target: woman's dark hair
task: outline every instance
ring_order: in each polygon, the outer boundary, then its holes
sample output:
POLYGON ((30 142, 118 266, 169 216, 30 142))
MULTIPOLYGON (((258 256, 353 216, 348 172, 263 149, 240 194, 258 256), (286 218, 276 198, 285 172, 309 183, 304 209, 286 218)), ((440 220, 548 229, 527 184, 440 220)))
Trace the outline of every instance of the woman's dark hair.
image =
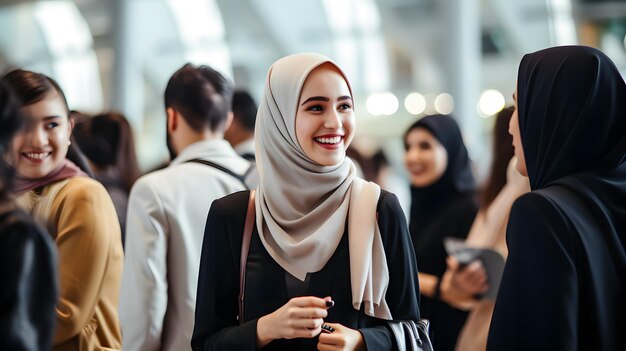
MULTIPOLYGON (((61 98, 67 110, 67 118, 70 119, 69 112, 70 112, 65 95, 57 82, 53 79, 43 74, 25 70, 17 69, 6 74, 2 79, 15 93, 21 107, 34 104, 44 99, 47 95, 53 91, 57 92, 61 98)), ((81 152, 73 141, 68 148, 68 152, 66 158, 74 163, 86 173, 91 176, 93 175, 81 152)))
POLYGON ((38 102, 42 100, 53 90, 57 92, 61 97, 67 109, 69 118, 69 110, 66 98, 58 83, 53 79, 43 74, 19 69, 16 69, 6 74, 3 79, 14 91, 22 106, 30 105, 38 102))
POLYGON ((131 126, 127 119, 121 113, 115 112, 109 112, 95 116, 77 124, 75 130, 75 138, 86 157, 97 167, 102 169, 111 167, 115 169, 127 191, 129 191, 133 183, 140 175, 135 149, 133 133, 131 126))
POLYGON ((19 115, 19 104, 11 89, 4 82, 0 81, 0 125, 2 126, 0 129, 0 203, 6 201, 11 191, 12 183, 14 172, 12 168, 5 162, 4 155, 10 146, 11 141, 14 135, 20 128, 22 124, 22 120, 19 115))
POLYGON ((493 157, 487 181, 481 194, 481 207, 485 208, 489 206, 507 182, 507 169, 510 161, 514 154, 514 150, 512 144, 512 137, 508 132, 509 122, 514 111, 514 107, 509 107, 502 110, 497 114, 493 132, 493 157))

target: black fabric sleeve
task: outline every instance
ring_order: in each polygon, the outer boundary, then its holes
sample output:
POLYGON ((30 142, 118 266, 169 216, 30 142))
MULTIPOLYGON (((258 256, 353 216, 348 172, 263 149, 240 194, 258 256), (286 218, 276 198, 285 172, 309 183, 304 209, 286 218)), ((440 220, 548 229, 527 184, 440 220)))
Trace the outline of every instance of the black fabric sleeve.
POLYGON ((201 254, 195 316, 195 324, 191 343, 193 351, 224 350, 256 350, 256 329, 257 319, 251 320, 241 325, 237 319, 238 311, 239 279, 239 263, 245 215, 249 192, 243 191, 226 197, 213 202, 208 215, 201 254))
POLYGON ((0 277, 2 284, 0 290, 0 350, 50 350, 52 346, 52 341, 55 319, 55 306, 58 295, 56 252, 53 242, 47 233, 33 222, 26 214, 14 212, 2 216, 0 227, 0 277))
MULTIPOLYGON (((406 220, 395 194, 383 191, 378 206, 378 223, 384 246, 390 278, 386 296, 386 301, 394 320, 412 320, 417 322, 420 317, 418 301, 419 289, 416 260, 406 220)), ((382 320, 380 326, 359 329, 364 338, 367 350, 396 350, 397 346, 390 330, 382 320)))
POLYGON ((576 265, 572 257, 576 243, 568 222, 550 200, 539 194, 529 193, 519 198, 513 205, 507 229, 507 242, 509 253, 499 290, 488 339, 488 350, 577 350, 578 285, 576 271, 576 265))

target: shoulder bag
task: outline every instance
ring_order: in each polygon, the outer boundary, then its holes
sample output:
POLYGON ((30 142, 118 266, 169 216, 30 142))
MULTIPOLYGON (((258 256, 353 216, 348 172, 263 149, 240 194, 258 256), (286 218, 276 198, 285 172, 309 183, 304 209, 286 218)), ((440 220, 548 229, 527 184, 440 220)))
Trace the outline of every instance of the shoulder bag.
MULTIPOLYGON (((417 323, 411 320, 389 321, 387 322, 392 332, 399 351, 432 351, 433 349, 429 335, 429 321, 426 319, 420 319, 417 323)), ((239 305, 239 324, 243 323, 245 280, 247 260, 252 233, 254 227, 255 211, 255 190, 251 190, 249 198, 244 228, 241 251, 240 264, 240 290, 238 299, 239 305)))

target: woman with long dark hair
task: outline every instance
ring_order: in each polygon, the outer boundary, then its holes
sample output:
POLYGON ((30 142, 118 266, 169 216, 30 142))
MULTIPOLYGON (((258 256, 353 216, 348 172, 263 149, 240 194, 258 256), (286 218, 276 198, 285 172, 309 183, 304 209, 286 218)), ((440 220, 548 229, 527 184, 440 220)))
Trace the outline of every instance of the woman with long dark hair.
POLYGON ((1 79, 14 90, 20 103, 20 111, 24 121, 24 127, 12 137, 10 152, 6 156, 8 164, 16 171, 16 191, 19 203, 32 214, 34 218, 46 228, 54 240, 58 251, 60 295, 56 310, 56 326, 53 342, 53 350, 98 350, 102 348, 121 349, 121 335, 117 313, 118 298, 123 258, 119 224, 111 199, 102 185, 90 178, 74 163, 67 159, 72 127, 66 100, 60 87, 54 80, 42 74, 21 70, 13 70, 1 79))
POLYGON ((135 149, 133 131, 129 121, 119 112, 108 112, 89 117, 77 124, 74 132, 76 140, 85 156, 89 159, 94 178, 104 185, 112 199, 115 206, 122 230, 122 238, 124 238, 127 207, 130 190, 134 182, 140 175, 135 149))
MULTIPOLYGON (((515 169, 516 160, 513 156, 512 138, 508 131, 508 125, 514 110, 511 106, 497 113, 493 134, 493 158, 487 181, 481 195, 481 207, 471 228, 465 243, 468 247, 494 249, 506 258, 507 253, 505 234, 510 210, 513 203, 518 197, 530 190, 528 179, 519 174, 515 169)), ((455 350, 460 351, 478 351, 486 349, 487 336, 495 303, 494 298, 482 298, 478 296, 472 307, 467 320, 461 332, 455 350)), ((446 273, 450 274, 450 280, 458 293, 471 296, 475 295, 476 291, 472 289, 471 281, 463 280, 462 271, 456 261, 450 257, 451 264, 446 273)), ((487 285, 494 281, 498 281, 501 277, 488 277, 487 285)))
POLYGON ((0 156, 0 192, 0 282, 0 328, 2 335, 0 339, 0 350, 14 350, 35 351, 51 349, 55 317, 55 306, 58 295, 58 291, 56 254, 53 242, 46 231, 34 222, 29 215, 16 206, 12 190, 14 173, 12 168, 5 162, 4 155, 10 152, 11 141, 22 125, 18 102, 11 90, 0 81, 0 156))

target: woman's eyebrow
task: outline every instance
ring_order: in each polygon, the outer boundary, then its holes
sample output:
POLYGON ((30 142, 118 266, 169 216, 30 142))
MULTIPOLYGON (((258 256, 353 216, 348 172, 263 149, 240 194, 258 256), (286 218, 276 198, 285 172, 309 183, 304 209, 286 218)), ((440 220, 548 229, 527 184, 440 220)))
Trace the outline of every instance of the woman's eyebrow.
POLYGON ((311 101, 322 101, 326 102, 330 101, 330 99, 326 97, 320 96, 314 96, 309 98, 302 103, 301 106, 311 101))
MULTIPOLYGON (((326 102, 330 101, 330 99, 326 97, 320 96, 313 96, 315 97, 311 97, 304 101, 301 105, 302 106, 307 103, 311 101, 321 101, 326 102)), ((337 99, 339 101, 348 100, 352 100, 351 96, 342 96, 337 99)))
POLYGON ((28 123, 32 123, 40 120, 44 121, 48 121, 62 118, 62 116, 58 115, 52 115, 48 116, 45 116, 41 118, 32 117, 30 116, 26 116, 24 117, 25 119, 28 123))

